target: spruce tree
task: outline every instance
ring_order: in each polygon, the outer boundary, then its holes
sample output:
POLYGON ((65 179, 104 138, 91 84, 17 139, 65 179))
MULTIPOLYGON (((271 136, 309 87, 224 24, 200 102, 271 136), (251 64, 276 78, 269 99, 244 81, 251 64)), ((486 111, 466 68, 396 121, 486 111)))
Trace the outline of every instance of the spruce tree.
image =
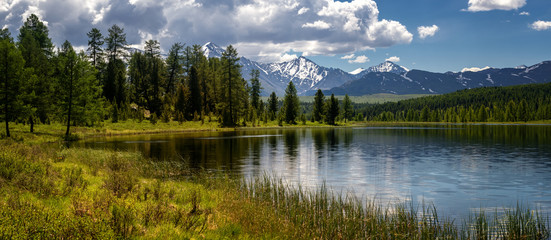
POLYGON ((318 89, 315 95, 314 99, 313 110, 312 121, 316 121, 321 122, 323 118, 324 107, 325 97, 322 91, 323 90, 318 89))
POLYGON ((257 111, 258 111, 260 106, 259 107, 260 93, 262 88, 260 83, 260 79, 259 78, 260 74, 259 70, 255 69, 251 71, 251 80, 250 78, 251 86, 251 93, 250 91, 251 99, 251 104, 253 108, 257 111))
POLYGON ((273 121, 276 117, 278 110, 278 99, 275 92, 272 92, 268 100, 268 113, 271 121, 273 121))
POLYGON ((285 113, 285 122, 289 123, 290 124, 296 124, 296 120, 298 116, 299 112, 300 103, 297 95, 297 91, 292 81, 290 81, 286 89, 286 94, 284 100, 284 106, 283 106, 285 113))
POLYGON ((332 94, 329 100, 327 108, 326 119, 328 124, 332 125, 336 125, 336 124, 335 120, 339 114, 339 104, 338 99, 334 97, 334 94, 332 94))
POLYGON ((354 113, 354 109, 351 101, 347 93, 345 96, 343 100, 343 116, 345 120, 351 120, 353 117, 354 113))

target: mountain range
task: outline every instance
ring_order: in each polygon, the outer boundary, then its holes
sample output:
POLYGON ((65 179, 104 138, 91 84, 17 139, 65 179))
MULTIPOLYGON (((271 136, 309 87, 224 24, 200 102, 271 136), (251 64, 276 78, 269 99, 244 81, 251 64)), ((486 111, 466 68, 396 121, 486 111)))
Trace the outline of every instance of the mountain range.
MULTIPOLYGON (((342 95, 347 94, 356 96, 379 93, 406 94, 442 94, 464 89, 482 87, 518 85, 522 84, 551 82, 551 61, 545 61, 529 67, 523 66, 512 68, 466 68, 459 72, 436 73, 420 70, 410 70, 392 62, 387 61, 378 65, 365 69, 361 68, 351 72, 346 72, 340 69, 323 67, 302 56, 290 61, 275 63, 260 63, 244 57, 240 58, 239 63, 242 67, 242 74, 245 79, 249 79, 251 70, 259 70, 261 86, 263 87, 262 95, 268 95, 273 92, 282 97, 290 80, 294 82, 298 95, 313 95, 319 88, 326 94, 342 95)), ((221 57, 224 49, 212 43, 207 43, 201 47, 206 57, 221 57)))

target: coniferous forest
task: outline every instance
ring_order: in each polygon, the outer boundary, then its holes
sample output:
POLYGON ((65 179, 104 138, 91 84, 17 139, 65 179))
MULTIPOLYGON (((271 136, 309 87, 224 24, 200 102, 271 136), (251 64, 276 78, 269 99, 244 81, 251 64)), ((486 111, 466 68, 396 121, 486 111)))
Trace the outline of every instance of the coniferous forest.
POLYGON ((9 121, 28 124, 30 133, 34 131, 35 124, 46 124, 54 121, 67 123, 66 135, 70 135, 70 126, 92 126, 107 120, 114 122, 129 119, 157 121, 218 121, 222 127, 240 126, 252 122, 277 120, 281 123, 295 124, 309 120, 333 125, 342 120, 371 121, 447 122, 515 122, 551 119, 551 84, 487 88, 460 91, 446 95, 426 97, 385 104, 353 104, 347 96, 340 102, 333 96, 325 100, 322 90, 317 92, 313 103, 299 103, 295 86, 290 82, 282 102, 273 92, 265 104, 259 97, 261 89, 258 72, 242 73, 237 50, 230 44, 220 58, 206 58, 199 45, 186 46, 182 43, 173 43, 166 59, 161 56, 160 43, 156 40, 145 41, 143 50, 130 50, 123 28, 114 25, 104 34, 95 27, 88 32, 88 50, 77 52, 68 40, 59 47, 54 46, 48 34, 48 28, 34 13, 26 21, 14 38, 6 28, 0 31, 0 71, 2 98, 2 114, 7 135, 9 136, 9 121), (250 83, 243 78, 244 74, 251 74, 250 83))

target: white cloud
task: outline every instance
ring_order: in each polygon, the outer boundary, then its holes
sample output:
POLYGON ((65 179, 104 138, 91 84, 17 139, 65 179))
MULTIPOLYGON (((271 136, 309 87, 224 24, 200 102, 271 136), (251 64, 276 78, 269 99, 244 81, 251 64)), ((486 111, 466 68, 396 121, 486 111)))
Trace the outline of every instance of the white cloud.
POLYGON ((539 31, 547 30, 551 28, 551 21, 544 21, 538 20, 530 25, 532 29, 539 31))
POLYGON ((299 10, 297 14, 300 15, 307 13, 310 9, 305 7, 304 7, 300 9, 299 10))
POLYGON ((364 63, 370 61, 368 57, 364 55, 360 55, 362 56, 358 56, 354 59, 349 60, 348 62, 352 64, 353 63, 364 63))
POLYGON ((343 59, 353 59, 355 56, 355 54, 349 54, 351 55, 346 55, 340 58, 343 59))
POLYGON ((518 14, 524 16, 528 16, 531 14, 528 12, 524 11, 518 14))
POLYGON ((416 30, 418 30, 419 38, 424 39, 427 37, 431 37, 435 35, 435 34, 439 29, 440 28, 436 25, 431 25, 433 26, 421 26, 416 30))
POLYGON ((396 63, 400 61, 400 58, 396 56, 391 56, 393 57, 390 57, 384 60, 387 61, 388 61, 396 63))
POLYGON ((501 10, 511 10, 518 9, 526 5, 526 0, 469 0, 468 4, 468 8, 467 11, 476 12, 482 11, 501 10))
POLYGON ((302 25, 302 28, 313 28, 322 30, 324 29, 328 29, 332 26, 331 25, 323 21, 319 20, 312 23, 306 23, 302 25))
POLYGON ((239 1, 215 0, 110 0, 9 0, 0 2, 0 18, 2 25, 9 26, 11 32, 16 32, 28 15, 35 13, 48 25, 53 43, 59 45, 67 39, 75 46, 85 46, 88 40, 85 34, 95 27, 100 29, 104 36, 114 23, 124 28, 129 44, 142 44, 148 38, 158 39, 164 52, 174 43, 201 44, 211 41, 223 46, 231 44, 237 47, 239 54, 255 60, 264 61, 280 61, 290 50, 307 55, 329 55, 344 54, 400 44, 410 44, 413 36, 401 22, 385 19, 379 19, 379 11, 375 0, 354 0, 347 2, 336 0, 313 1, 285 0, 261 0, 239 1), (306 28, 319 29, 329 29, 332 31, 306 31, 306 28))

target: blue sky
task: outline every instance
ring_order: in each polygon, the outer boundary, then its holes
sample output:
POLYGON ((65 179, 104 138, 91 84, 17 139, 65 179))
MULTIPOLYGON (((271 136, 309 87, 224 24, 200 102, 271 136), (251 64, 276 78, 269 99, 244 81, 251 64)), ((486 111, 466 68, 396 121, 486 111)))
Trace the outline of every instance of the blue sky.
POLYGON ((50 36, 58 47, 65 39, 85 50, 87 42, 86 34, 92 27, 99 28, 106 36, 108 28, 114 24, 122 26, 127 34, 128 43, 140 48, 144 41, 151 39, 160 40, 162 50, 168 50, 173 43, 201 44, 213 42, 221 46, 234 45, 240 54, 257 61, 266 62, 283 61, 304 55, 323 66, 340 68, 346 71, 373 66, 389 59, 408 68, 439 72, 458 71, 465 67, 514 67, 521 64, 530 65, 546 60, 551 60, 551 2, 546 0, 356 0, 345 2, 332 0, 118 0, 9 0, 0 2, 0 27, 8 27, 14 36, 26 17, 33 13, 46 22, 50 30, 50 36), (425 27, 424 36, 420 35, 419 27, 425 27))

